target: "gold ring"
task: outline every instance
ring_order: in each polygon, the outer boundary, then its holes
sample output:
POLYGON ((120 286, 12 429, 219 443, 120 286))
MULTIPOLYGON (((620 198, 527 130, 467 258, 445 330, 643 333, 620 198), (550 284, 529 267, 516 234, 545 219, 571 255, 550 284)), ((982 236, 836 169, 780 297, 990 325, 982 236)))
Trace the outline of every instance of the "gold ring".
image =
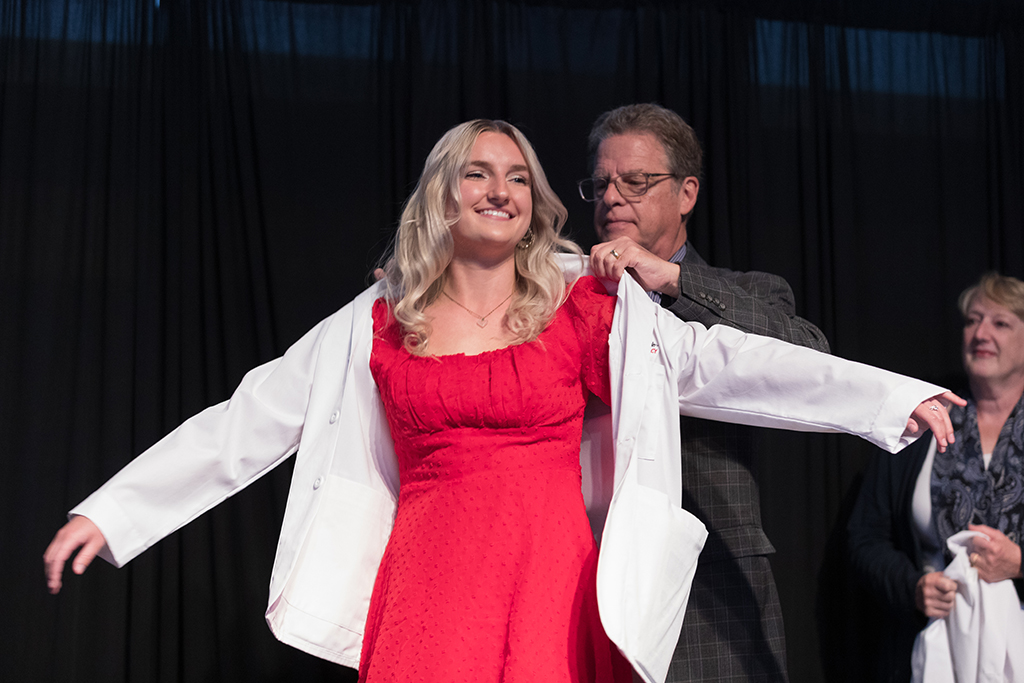
POLYGON ((614 258, 618 259, 620 255, 619 254, 615 249, 612 249, 611 254, 614 258))
POLYGON ((978 561, 980 557, 978 553, 972 553, 969 557, 970 565, 972 566, 976 566, 978 561))

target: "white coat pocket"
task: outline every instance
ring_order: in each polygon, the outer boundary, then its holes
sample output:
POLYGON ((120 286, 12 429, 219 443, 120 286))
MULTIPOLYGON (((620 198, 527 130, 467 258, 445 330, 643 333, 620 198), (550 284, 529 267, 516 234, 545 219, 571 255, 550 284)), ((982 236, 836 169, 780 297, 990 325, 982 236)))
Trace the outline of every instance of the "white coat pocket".
POLYGON ((393 523, 395 506, 390 497, 370 488, 340 477, 329 475, 320 505, 281 598, 287 605, 273 605, 268 616, 272 630, 278 633, 287 625, 288 640, 297 639, 305 643, 299 648, 351 666, 358 660, 373 585, 393 523), (344 652, 348 657, 331 656, 331 652, 344 652))

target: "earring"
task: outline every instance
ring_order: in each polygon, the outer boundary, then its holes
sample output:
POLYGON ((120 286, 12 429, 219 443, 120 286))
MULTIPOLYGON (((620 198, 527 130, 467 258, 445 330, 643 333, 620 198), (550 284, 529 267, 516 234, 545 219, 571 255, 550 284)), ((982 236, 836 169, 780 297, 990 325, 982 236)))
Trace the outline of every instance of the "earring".
POLYGON ((535 235, 531 226, 524 236, 517 245, 516 245, 518 249, 527 249, 532 246, 535 240, 535 235))

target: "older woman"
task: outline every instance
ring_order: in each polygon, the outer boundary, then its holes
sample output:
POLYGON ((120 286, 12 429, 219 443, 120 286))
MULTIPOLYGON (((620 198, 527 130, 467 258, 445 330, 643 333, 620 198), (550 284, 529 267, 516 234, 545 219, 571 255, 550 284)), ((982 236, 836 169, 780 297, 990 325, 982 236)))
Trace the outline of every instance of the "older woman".
POLYGON ((933 439, 922 439, 896 457, 880 453, 871 463, 848 527, 849 550, 854 567, 880 599, 892 609, 895 618, 884 623, 883 654, 878 664, 883 680, 910 681, 913 640, 929 618, 943 618, 952 610, 958 585, 941 572, 951 558, 945 541, 958 531, 973 530, 986 534, 975 538, 970 561, 983 581, 992 582, 1021 578, 1021 542, 1024 529, 1024 281, 990 273, 960 295, 959 306, 964 319, 962 353, 971 393, 966 407, 953 407, 950 412, 955 430, 955 443, 944 452, 937 452, 933 439))
POLYGON ((278 359, 248 373, 230 400, 197 415, 142 455, 76 508, 45 554, 50 591, 60 590, 63 563, 81 546, 72 568, 80 574, 96 553, 119 565, 298 451, 271 587, 267 621, 279 639, 319 656, 358 668, 365 681, 631 681, 633 668, 645 681, 662 681, 678 635, 695 565, 706 531, 680 507, 676 413, 796 429, 847 430, 893 450, 921 427, 931 426, 943 448, 952 428, 940 402, 958 399, 937 387, 768 339, 679 321, 661 314, 634 282, 624 277, 613 297, 594 277, 568 278, 561 268, 580 269, 583 257, 561 258, 579 249, 559 235, 566 212, 549 187, 531 146, 517 129, 504 122, 477 120, 453 128, 436 144, 403 214, 388 277, 312 330, 278 359), (581 496, 580 445, 585 401, 592 392, 611 406, 615 480, 599 559, 581 496))

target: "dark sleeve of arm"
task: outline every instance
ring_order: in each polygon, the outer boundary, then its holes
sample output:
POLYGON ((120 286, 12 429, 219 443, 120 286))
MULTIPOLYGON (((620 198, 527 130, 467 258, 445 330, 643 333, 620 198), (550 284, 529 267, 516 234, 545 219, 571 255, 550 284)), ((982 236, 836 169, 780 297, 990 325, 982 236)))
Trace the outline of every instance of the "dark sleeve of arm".
POLYGON ((669 308, 680 319, 699 322, 707 326, 723 324, 748 332, 771 337, 824 352, 829 352, 828 343, 823 333, 810 322, 796 315, 793 292, 784 278, 762 272, 739 272, 684 262, 681 266, 679 286, 680 296, 669 308))
POLYGON ((907 514, 907 510, 897 509, 896 493, 899 484, 893 472, 894 466, 909 466, 908 459, 913 458, 905 451, 895 455, 879 452, 875 454, 866 471, 864 481, 847 527, 847 550, 854 574, 869 588, 873 594, 895 611, 916 612, 915 597, 916 584, 923 572, 916 567, 909 553, 898 545, 897 525, 905 523, 899 516, 907 514), (892 459, 904 458, 900 463, 892 459))

